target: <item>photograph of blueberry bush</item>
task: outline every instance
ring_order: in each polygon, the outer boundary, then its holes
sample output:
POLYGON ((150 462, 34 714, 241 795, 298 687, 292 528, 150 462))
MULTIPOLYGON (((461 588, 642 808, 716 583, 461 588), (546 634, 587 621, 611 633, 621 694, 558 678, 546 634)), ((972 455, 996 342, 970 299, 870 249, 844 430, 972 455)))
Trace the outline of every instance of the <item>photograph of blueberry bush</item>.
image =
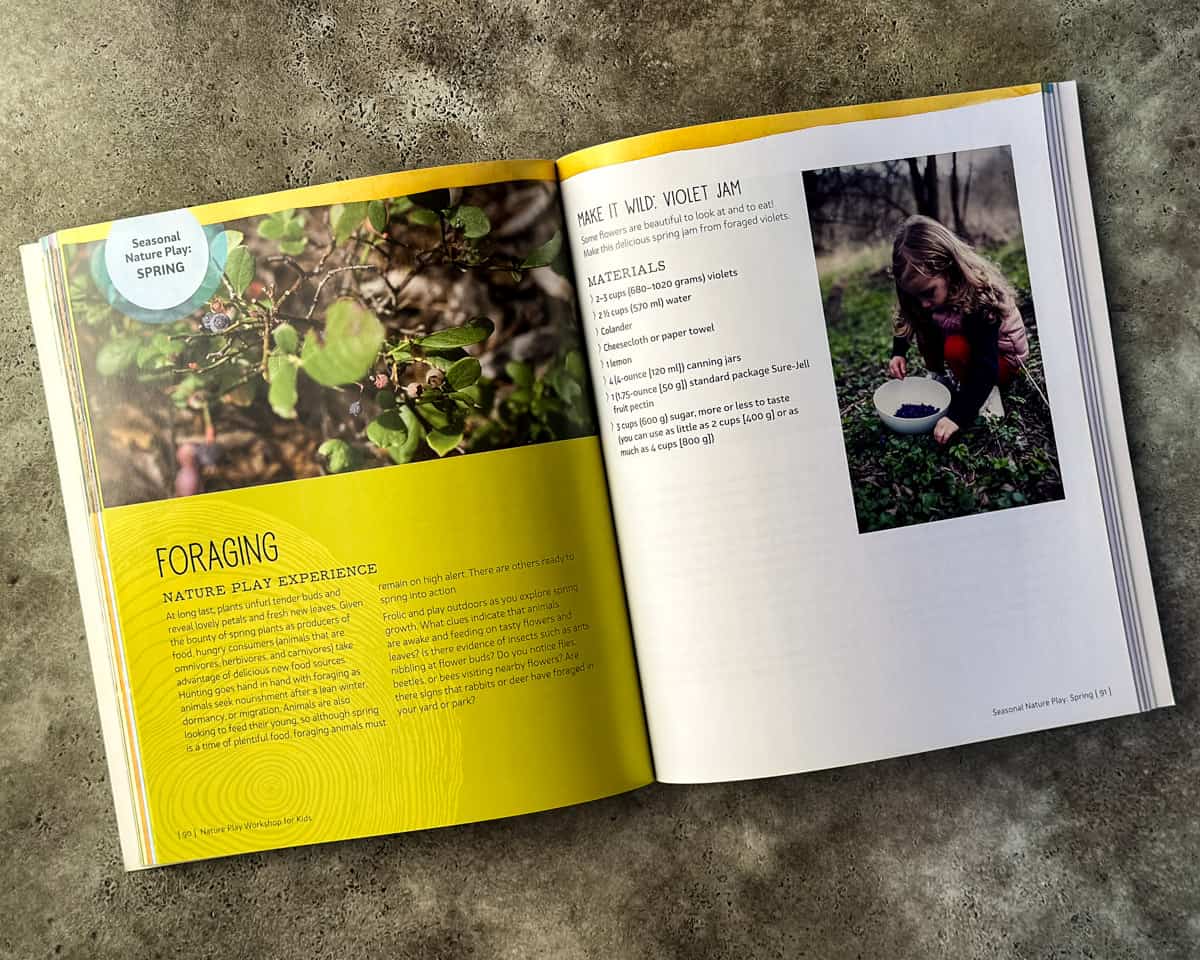
MULTIPOLYGON (((1061 499, 1063 489, 1031 293, 1010 151, 1003 147, 927 156, 805 172, 804 182, 858 527, 864 533, 1061 499), (875 410, 874 391, 887 381, 899 300, 893 270, 893 243, 902 224, 917 214, 938 222, 996 268, 1010 287, 1027 337, 1028 354, 1014 364, 1015 372, 1000 392, 1003 416, 980 416, 939 444, 932 432, 910 434, 892 431, 875 410)), ((915 341, 907 352, 907 377, 924 377, 929 373, 915 341)), ((929 414, 936 409, 919 403, 902 415, 929 414)))
POLYGON ((104 505, 113 506, 397 464, 405 464, 594 434, 596 429, 563 246, 558 191, 552 183, 516 182, 313 208, 284 210, 213 227, 225 252, 215 293, 188 315, 168 323, 143 322, 116 310, 93 261, 104 256, 102 242, 67 247, 65 266, 104 505))

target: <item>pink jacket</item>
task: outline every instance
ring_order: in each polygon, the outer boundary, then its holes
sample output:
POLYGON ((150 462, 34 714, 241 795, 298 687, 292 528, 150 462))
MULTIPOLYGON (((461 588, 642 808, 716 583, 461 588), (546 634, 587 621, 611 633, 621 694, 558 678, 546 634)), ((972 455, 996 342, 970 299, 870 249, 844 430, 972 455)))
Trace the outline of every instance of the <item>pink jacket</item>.
MULTIPOLYGON (((1027 332, 1019 310, 1014 304, 1005 315, 1000 324, 998 342, 998 350, 1001 355, 1010 357, 1013 361, 1023 361, 1028 357, 1029 349, 1027 332)), ((962 332, 962 316, 958 312, 935 310, 931 315, 945 335, 962 332)))

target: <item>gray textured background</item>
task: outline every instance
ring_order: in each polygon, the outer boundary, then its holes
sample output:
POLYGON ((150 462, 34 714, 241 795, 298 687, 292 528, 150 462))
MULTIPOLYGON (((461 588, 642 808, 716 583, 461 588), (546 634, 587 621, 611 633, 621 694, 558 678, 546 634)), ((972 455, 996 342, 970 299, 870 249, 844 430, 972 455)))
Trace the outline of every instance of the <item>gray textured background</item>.
POLYGON ((1200 949, 1197 698, 1200 457, 1195 416, 1200 403, 1200 120, 1200 11, 1190 2, 985 0, 960 7, 928 0, 810 4, 466 2, 254 3, 4 0, 0 101, 0 919, 2 957, 747 957, 1193 957, 1200 949), (39 376, 18 270, 16 244, 65 226, 403 167, 511 156, 549 156, 615 136, 734 116, 1073 77, 1080 80, 1092 181, 1135 470, 1179 709, 816 775, 732 785, 651 788, 609 801, 504 822, 237 858, 126 876, 122 868, 39 376))

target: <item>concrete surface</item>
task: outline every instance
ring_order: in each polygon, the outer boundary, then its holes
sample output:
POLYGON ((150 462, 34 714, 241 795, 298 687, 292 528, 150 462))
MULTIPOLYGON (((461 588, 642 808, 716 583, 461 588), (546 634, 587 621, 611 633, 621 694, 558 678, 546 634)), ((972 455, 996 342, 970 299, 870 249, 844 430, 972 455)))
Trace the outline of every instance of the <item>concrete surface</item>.
POLYGON ((0 124, 0 796, 0 957, 898 957, 1194 957, 1200 950, 1200 739, 1198 735, 1200 449, 1195 418, 1200 402, 1200 143, 1197 5, 1177 0, 941 3, 922 0, 814 4, 465 2, 257 3, 5 0, 0 124), (498 823, 247 857, 126 876, 119 867, 115 828, 37 365, 18 272, 16 244, 61 227, 295 185, 433 163, 558 153, 615 136, 733 116, 1062 78, 1079 79, 1122 387, 1168 653, 1181 706, 1176 710, 839 771, 749 784, 654 788, 592 805, 498 823))

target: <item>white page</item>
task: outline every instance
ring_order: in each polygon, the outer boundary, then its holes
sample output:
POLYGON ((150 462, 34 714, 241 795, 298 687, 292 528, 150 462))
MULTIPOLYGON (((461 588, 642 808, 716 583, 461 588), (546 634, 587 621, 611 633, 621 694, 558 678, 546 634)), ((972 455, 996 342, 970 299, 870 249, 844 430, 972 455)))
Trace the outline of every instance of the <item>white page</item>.
POLYGON ((1041 97, 1032 95, 924 115, 826 126, 722 146, 671 153, 579 173, 562 184, 601 420, 602 434, 657 774, 664 781, 717 781, 842 765, 1138 710, 1089 436, 1053 197, 1041 97), (1010 149, 1064 493, 1060 500, 864 534, 858 530, 801 171, 1003 145, 1010 149), (630 242, 700 221, 603 238, 599 231, 664 217, 663 190, 705 184, 710 198, 678 208, 693 215, 745 201, 788 219, 748 229, 630 242), (795 414, 733 428, 701 430, 686 448, 656 450, 680 436, 650 436, 664 425, 621 426, 639 418, 734 404, 752 405, 785 394, 795 414), (808 362, 798 371, 624 398, 621 391, 792 361, 808 362), (734 276, 665 292, 661 308, 627 309, 660 296, 652 289, 629 294, 629 286, 725 271, 734 276), (741 361, 674 374, 650 371, 733 355, 741 361), (648 218, 623 213, 627 197, 658 197, 648 218), (579 214, 596 206, 619 218, 585 226, 579 214), (664 342, 664 332, 710 325, 715 330, 664 342), (737 180, 740 195, 716 199, 716 184, 737 180), (685 305, 665 305, 676 292, 693 295, 685 305), (594 295, 623 290, 628 294, 604 303, 594 295))

